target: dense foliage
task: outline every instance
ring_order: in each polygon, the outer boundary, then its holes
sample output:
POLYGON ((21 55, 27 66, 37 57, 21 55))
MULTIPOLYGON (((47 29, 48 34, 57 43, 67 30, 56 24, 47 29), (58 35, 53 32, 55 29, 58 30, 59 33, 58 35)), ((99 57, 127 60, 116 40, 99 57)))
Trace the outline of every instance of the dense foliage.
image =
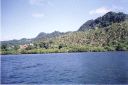
POLYGON ((14 39, 14 40, 5 41, 1 41, 0 45, 1 44, 2 45, 14 46, 12 45, 21 45, 31 43, 33 39, 29 39, 23 38, 19 40, 14 39))

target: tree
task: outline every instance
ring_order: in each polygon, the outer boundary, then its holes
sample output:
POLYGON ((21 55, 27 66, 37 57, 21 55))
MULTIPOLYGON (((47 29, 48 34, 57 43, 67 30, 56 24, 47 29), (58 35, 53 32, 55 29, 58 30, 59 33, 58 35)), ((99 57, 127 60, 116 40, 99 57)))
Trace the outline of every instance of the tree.
POLYGON ((58 48, 60 49, 64 47, 63 43, 62 45, 61 43, 58 48))
POLYGON ((15 45, 14 48, 14 50, 18 50, 20 47, 17 45, 15 45))
POLYGON ((5 51, 9 50, 7 48, 7 44, 3 44, 1 47, 1 50, 5 51))

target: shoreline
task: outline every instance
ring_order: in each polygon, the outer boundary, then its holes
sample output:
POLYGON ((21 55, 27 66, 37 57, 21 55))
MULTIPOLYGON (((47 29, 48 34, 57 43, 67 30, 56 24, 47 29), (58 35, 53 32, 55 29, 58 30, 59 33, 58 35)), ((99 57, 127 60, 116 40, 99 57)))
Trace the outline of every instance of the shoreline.
POLYGON ((121 50, 119 51, 89 51, 77 52, 55 52, 43 53, 23 53, 11 54, 0 54, 1 55, 19 55, 32 54, 53 54, 66 53, 93 53, 106 52, 128 52, 128 50, 125 51, 121 50))

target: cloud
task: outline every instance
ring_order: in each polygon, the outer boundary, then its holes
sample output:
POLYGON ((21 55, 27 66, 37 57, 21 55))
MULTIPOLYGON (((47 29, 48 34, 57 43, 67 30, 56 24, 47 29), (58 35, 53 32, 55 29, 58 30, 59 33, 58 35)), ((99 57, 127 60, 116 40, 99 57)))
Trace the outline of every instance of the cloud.
POLYGON ((29 0, 29 3, 32 5, 40 5, 41 4, 43 0, 29 0))
POLYGON ((126 12, 128 11, 124 8, 120 6, 113 5, 110 7, 101 7, 94 10, 92 10, 88 13, 91 15, 103 15, 110 11, 119 12, 126 12))
POLYGON ((48 0, 29 0, 30 5, 35 5, 40 6, 47 5, 51 5, 52 3, 48 0))
POLYGON ((110 11, 111 11, 111 9, 104 7, 100 7, 102 8, 98 8, 94 10, 92 10, 88 13, 91 15, 94 15, 99 14, 97 15, 102 15, 110 11))
POLYGON ((36 18, 40 18, 44 17, 44 14, 42 13, 34 13, 33 12, 32 17, 36 18))

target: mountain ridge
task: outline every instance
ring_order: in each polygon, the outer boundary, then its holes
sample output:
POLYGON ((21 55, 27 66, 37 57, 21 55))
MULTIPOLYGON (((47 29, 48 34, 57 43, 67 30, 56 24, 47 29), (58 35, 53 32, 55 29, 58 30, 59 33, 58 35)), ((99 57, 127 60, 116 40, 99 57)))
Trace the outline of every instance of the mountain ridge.
POLYGON ((112 51, 128 51, 128 19, 127 14, 121 13, 116 13, 110 12, 106 14, 105 15, 94 20, 90 20, 86 22, 83 28, 78 30, 79 31, 68 32, 64 32, 66 33, 55 31, 51 33, 46 33, 42 32, 38 34, 35 38, 29 39, 24 38, 20 40, 14 40, 1 42, 1 48, 0 53, 3 54, 19 54, 44 53, 50 53, 69 52, 87 52, 112 51), (87 25, 89 27, 86 29, 87 25))
POLYGON ((35 38, 35 40, 39 39, 43 39, 56 37, 64 34, 64 32, 55 31, 51 33, 40 32, 35 38))
POLYGON ((124 14, 123 12, 118 12, 118 13, 110 11, 111 12, 109 12, 104 15, 93 20, 94 19, 90 20, 89 20, 82 25, 78 30, 79 31, 85 31, 91 29, 95 29, 97 27, 101 28, 106 27, 110 25, 112 25, 112 23, 119 23, 123 21, 128 20, 128 14, 124 14))
MULTIPOLYGON (((110 11, 111 12, 109 12, 104 15, 93 20, 94 19, 86 21, 76 32, 79 31, 86 31, 90 29, 94 29, 98 27, 99 28, 103 28, 108 26, 112 24, 113 23, 118 23, 122 22, 126 20, 128 20, 128 14, 124 14, 123 12, 118 12, 118 13, 110 11)), ((40 32, 35 38, 28 39, 24 38, 23 38, 19 40, 13 40, 5 41, 1 41, 1 44, 5 43, 6 44, 22 44, 34 42, 48 39, 58 37, 69 33, 71 32, 63 32, 55 31, 51 33, 40 32)))

